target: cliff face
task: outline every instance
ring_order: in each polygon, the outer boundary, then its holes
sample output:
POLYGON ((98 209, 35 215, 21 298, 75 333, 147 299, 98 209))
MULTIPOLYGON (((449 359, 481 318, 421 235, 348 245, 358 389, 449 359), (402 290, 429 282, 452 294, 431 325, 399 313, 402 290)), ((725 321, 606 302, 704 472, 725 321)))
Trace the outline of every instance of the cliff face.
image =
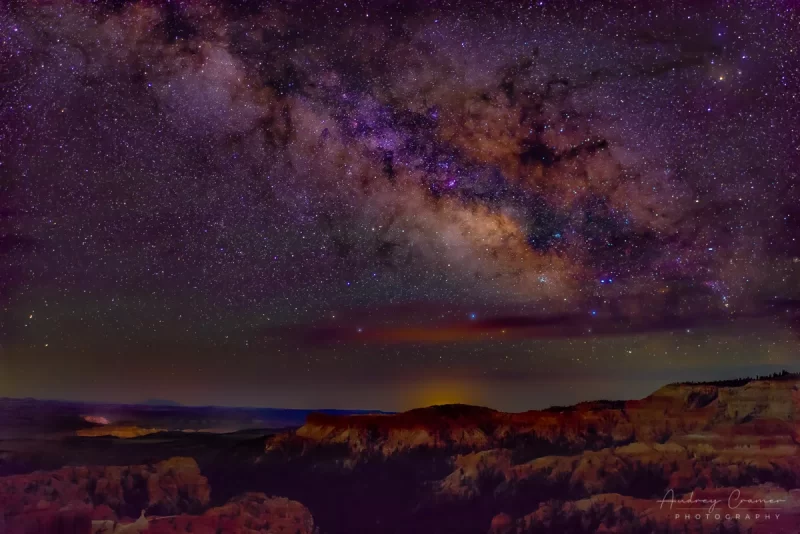
POLYGON ((151 465, 121 466, 89 466, 67 467, 54 471, 0 477, 0 506, 9 529, 16 528, 23 532, 41 520, 42 524, 68 516, 62 513, 68 509, 75 517, 94 519, 113 519, 125 517, 138 517, 141 510, 161 514, 174 514, 201 509, 209 504, 210 490, 206 477, 202 476, 196 462, 191 458, 177 457, 151 465))
POLYGON ((755 421, 769 422, 775 435, 796 436, 800 404, 800 393, 797 380, 758 380, 736 387, 709 385, 672 385, 664 387, 644 399, 632 401, 584 403, 568 408, 509 414, 483 408, 459 405, 439 406, 390 415, 329 416, 320 414, 310 414, 305 425, 295 431, 272 437, 266 444, 267 452, 301 453, 318 447, 341 446, 355 456, 376 454, 386 456, 418 448, 446 449, 456 451, 477 451, 495 448, 511 448, 533 444, 543 447, 549 445, 564 450, 598 449, 636 441, 648 443, 665 442, 672 437, 738 426, 755 421))
POLYGON ((341 446, 354 455, 391 455, 421 448, 460 451, 473 451, 511 445, 518 441, 536 440, 553 445, 570 446, 580 449, 594 444, 628 440, 633 434, 633 429, 622 411, 586 404, 568 412, 543 411, 509 414, 483 408, 460 405, 435 406, 393 415, 370 415, 342 417, 313 414, 308 417, 306 424, 295 431, 274 436, 268 440, 265 451, 297 453, 325 446, 341 446))
POLYGON ((211 489, 193 459, 176 457, 153 465, 98 467, 66 467, 55 471, 0 477, 0 531, 4 534, 49 534, 53 533, 96 534, 227 534, 270 533, 314 534, 315 529, 313 518, 308 509, 298 502, 279 497, 269 497, 260 493, 246 493, 232 499, 222 506, 207 509, 211 489))
POLYGON ((800 416, 800 380, 784 379, 780 380, 755 380, 737 387, 721 387, 710 385, 667 385, 641 401, 628 401, 625 406, 625 413, 642 436, 662 429, 681 434, 723 425, 733 425, 753 420, 773 420, 783 422, 787 429, 795 426, 800 416))
POLYGON ((718 485, 746 487, 756 485, 765 480, 779 481, 787 488, 800 486, 800 448, 794 445, 757 448, 716 449, 704 444, 681 445, 675 442, 663 444, 646 444, 637 442, 626 446, 568 456, 544 456, 525 463, 514 464, 510 450, 498 449, 457 456, 454 461, 454 471, 438 484, 436 491, 438 497, 461 499, 475 497, 487 492, 495 497, 514 494, 522 487, 534 487, 571 496, 589 496, 602 493, 618 492, 643 496, 670 489, 680 493, 718 485))

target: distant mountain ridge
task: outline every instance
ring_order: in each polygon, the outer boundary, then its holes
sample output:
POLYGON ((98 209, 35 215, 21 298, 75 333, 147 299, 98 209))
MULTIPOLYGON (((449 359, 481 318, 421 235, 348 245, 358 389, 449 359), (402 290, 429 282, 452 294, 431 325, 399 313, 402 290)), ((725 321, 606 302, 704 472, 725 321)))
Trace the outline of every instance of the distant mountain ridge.
POLYGON ((178 402, 166 399, 152 398, 148 399, 141 403, 141 405, 150 406, 180 407, 185 406, 178 402))
POLYGON ((254 429, 282 429, 298 427, 304 424, 307 416, 313 412, 331 415, 348 415, 374 413, 386 413, 366 410, 318 410, 206 406, 187 406, 152 398, 145 404, 123 404, 8 398, 0 398, 0 439, 10 439, 59 435, 74 435, 78 433, 89 435, 105 435, 103 428, 108 429, 108 435, 134 435, 139 433, 136 429, 157 429, 165 431, 201 431, 217 433, 226 433, 254 429), (116 427, 122 428, 122 433, 110 431, 116 427))

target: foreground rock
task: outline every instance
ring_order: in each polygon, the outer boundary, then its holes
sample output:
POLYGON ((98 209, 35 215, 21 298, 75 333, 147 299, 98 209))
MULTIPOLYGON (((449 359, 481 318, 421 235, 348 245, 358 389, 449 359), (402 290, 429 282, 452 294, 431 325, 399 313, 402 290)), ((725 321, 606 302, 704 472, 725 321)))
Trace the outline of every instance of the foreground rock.
POLYGON ((12 533, 89 532, 93 521, 116 521, 139 517, 143 510, 150 514, 175 514, 200 511, 208 505, 210 497, 210 486, 193 458, 176 457, 155 464, 127 466, 84 466, 66 467, 53 471, 41 471, 23 475, 0 477, 0 508, 3 512, 4 530, 12 533))
POLYGON ((313 518, 308 509, 298 502, 279 497, 268 497, 261 493, 244 493, 220 507, 208 508, 211 488, 194 459, 178 457, 150 465, 96 467, 65 467, 55 471, 0 477, 0 531, 4 534, 165 534, 194 533, 222 534, 257 533, 313 534, 315 530, 313 518))
POLYGON ((489 529, 490 534, 572 533, 577 532, 641 534, 685 532, 696 534, 737 533, 764 534, 795 533, 800 520, 800 493, 787 492, 768 485, 746 488, 720 488, 696 491, 692 494, 693 504, 657 500, 639 499, 617 494, 600 494, 587 499, 562 503, 554 502, 543 503, 533 512, 515 521, 505 514, 495 517, 489 529))
POLYGON ((163 515, 199 511, 209 504, 210 490, 206 477, 202 476, 195 460, 191 458, 176 457, 151 465, 119 466, 88 466, 66 467, 55 471, 0 477, 0 507, 7 516, 17 516, 39 511, 58 510, 69 505, 88 505, 99 510, 109 510, 119 517, 127 516, 137 517, 142 510, 163 515))
POLYGON ((261 533, 312 534, 316 532, 312 516, 308 509, 300 503, 285 498, 275 497, 270 498, 262 493, 247 493, 233 499, 223 506, 209 509, 200 516, 182 515, 169 518, 155 518, 150 520, 147 534, 181 534, 185 533, 202 534, 250 534, 261 533))

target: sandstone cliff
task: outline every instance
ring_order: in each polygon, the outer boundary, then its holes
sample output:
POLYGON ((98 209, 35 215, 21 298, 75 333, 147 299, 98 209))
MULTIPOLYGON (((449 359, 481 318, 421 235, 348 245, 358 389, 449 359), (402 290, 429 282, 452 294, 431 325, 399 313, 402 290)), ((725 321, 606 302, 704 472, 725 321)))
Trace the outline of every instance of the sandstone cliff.
POLYGON ((305 425, 294 431, 271 437, 266 444, 266 452, 296 454, 326 446, 342 446, 355 456, 376 454, 386 456, 418 448, 443 449, 455 452, 471 452, 496 448, 571 451, 596 450, 637 441, 645 443, 664 443, 672 437, 708 433, 720 428, 725 439, 733 439, 730 428, 759 424, 773 435, 792 443, 797 440, 800 417, 800 378, 794 376, 777 380, 755 380, 736 386, 678 384, 665 386, 644 399, 620 402, 589 402, 570 407, 510 414, 483 408, 460 405, 435 406, 392 415, 333 416, 321 414, 310 414, 305 425))

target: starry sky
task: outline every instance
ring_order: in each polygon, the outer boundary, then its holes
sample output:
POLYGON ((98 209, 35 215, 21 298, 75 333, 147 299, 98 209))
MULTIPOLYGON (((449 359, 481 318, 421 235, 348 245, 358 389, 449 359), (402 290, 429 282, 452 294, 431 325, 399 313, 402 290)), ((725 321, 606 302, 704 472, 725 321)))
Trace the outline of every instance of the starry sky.
POLYGON ((408 0, 332 1, 58 1, 4 1, 0 15, 0 395, 134 403, 154 396, 189 404, 398 410, 437 403, 465 402, 514 411, 600 398, 639 398, 669 381, 715 379, 800 369, 800 181, 800 14, 794 1, 678 2, 542 1, 460 2, 408 0))

